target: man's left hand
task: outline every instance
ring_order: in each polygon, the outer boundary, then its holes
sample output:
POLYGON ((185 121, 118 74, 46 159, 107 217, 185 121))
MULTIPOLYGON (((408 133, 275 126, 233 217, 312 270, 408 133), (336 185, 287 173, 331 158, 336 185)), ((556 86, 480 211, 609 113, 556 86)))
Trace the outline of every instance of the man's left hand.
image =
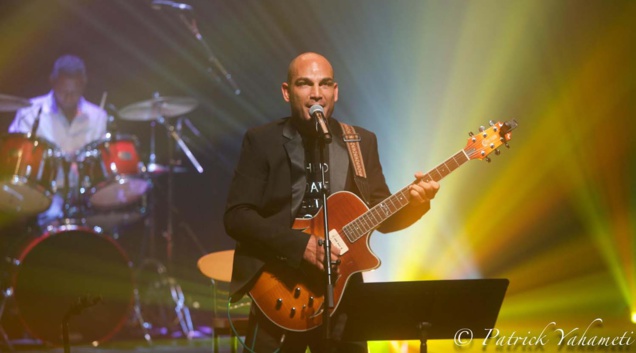
POLYGON ((432 180, 427 182, 423 180, 424 174, 419 171, 415 173, 415 177, 417 181, 409 186, 410 200, 410 205, 414 206, 418 206, 423 204, 428 203, 433 199, 438 191, 440 186, 437 182, 432 180))

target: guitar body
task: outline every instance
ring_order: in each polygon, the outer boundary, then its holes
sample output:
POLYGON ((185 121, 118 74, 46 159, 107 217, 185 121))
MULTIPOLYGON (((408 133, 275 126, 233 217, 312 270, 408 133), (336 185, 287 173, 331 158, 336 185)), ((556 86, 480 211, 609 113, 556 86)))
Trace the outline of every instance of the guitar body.
MULTIPOLYGON (((266 264, 263 271, 256 281, 249 294, 261 311, 273 322, 284 329, 292 331, 305 331, 310 330, 321 325, 323 312, 326 308, 325 297, 325 273, 310 266, 304 266, 300 269, 294 269, 282 264, 266 264)), ((353 193, 344 191, 332 194, 327 200, 327 204, 329 212, 329 228, 338 232, 348 249, 340 258, 341 262, 338 266, 339 274, 333 271, 334 299, 334 307, 329 314, 332 315, 338 307, 348 281, 353 274, 374 269, 380 267, 380 261, 372 252, 369 246, 369 232, 352 243, 342 232, 341 228, 369 210, 362 200, 353 193)), ((293 228, 324 239, 323 208, 317 215, 308 219, 296 219, 293 228)))

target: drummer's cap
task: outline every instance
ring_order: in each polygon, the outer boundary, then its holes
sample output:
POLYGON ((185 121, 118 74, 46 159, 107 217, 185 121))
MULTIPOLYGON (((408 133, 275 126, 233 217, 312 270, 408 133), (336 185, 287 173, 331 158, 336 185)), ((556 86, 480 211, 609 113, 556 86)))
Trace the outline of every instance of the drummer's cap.
POLYGON ((56 60, 54 64, 52 72, 50 76, 51 80, 55 80, 61 75, 77 77, 80 77, 85 80, 87 78, 85 65, 82 59, 76 56, 72 55, 63 55, 56 60))

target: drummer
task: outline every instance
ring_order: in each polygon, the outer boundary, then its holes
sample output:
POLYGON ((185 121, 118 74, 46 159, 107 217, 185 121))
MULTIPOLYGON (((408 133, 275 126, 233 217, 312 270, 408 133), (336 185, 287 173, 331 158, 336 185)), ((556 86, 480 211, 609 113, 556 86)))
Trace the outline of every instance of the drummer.
POLYGON ((56 60, 50 78, 52 89, 48 94, 31 99, 32 106, 18 110, 14 120, 9 128, 9 132, 30 133, 37 115, 41 108, 40 121, 36 135, 56 144, 65 154, 73 154, 90 142, 102 138, 106 132, 107 115, 105 111, 96 105, 87 101, 83 96, 87 82, 86 66, 81 58, 71 55, 64 55, 56 60))
MULTIPOLYGON (((83 60, 76 56, 70 55, 63 55, 55 61, 50 77, 50 82, 52 89, 48 94, 31 99, 32 106, 18 110, 12 123, 9 128, 10 133, 31 133, 36 119, 39 114, 39 124, 34 134, 55 144, 65 156, 67 160, 71 160, 75 153, 88 143, 103 138, 107 130, 107 114, 105 110, 94 104, 87 101, 83 96, 87 82, 86 68, 83 60)), ((54 199, 50 209, 39 217, 40 224, 61 217, 63 200, 58 194, 54 199)), ((69 175, 69 184, 73 184, 73 176, 69 175)), ((58 185, 63 183, 63 178, 58 177, 58 185)))

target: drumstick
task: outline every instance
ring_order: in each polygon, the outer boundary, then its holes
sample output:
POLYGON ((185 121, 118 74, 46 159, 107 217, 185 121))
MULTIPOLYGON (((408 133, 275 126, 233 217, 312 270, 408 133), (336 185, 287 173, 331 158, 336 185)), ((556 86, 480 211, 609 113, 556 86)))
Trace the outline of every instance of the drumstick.
POLYGON ((104 109, 108 93, 106 92, 108 91, 104 91, 104 93, 103 93, 100 105, 101 110, 102 109, 104 109))

